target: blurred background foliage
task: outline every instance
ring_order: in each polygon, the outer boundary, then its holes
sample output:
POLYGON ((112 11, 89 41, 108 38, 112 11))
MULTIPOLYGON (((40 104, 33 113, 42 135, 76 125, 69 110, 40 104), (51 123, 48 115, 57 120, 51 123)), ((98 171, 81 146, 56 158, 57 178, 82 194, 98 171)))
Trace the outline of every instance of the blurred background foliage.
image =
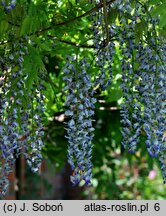
MULTIPOLYGON (((79 53, 80 57, 87 56, 93 64, 94 57, 93 40, 90 27, 91 25, 90 13, 86 13, 91 10, 92 6, 87 0, 30 0, 17 0, 17 6, 9 13, 5 13, 2 6, 0 6, 0 54, 2 52, 5 42, 9 40, 9 33, 12 32, 15 36, 14 40, 17 42, 19 38, 28 36, 33 43, 29 45, 33 48, 31 51, 34 56, 32 60, 37 68, 43 67, 46 69, 47 75, 45 82, 46 110, 45 114, 46 118, 45 127, 45 146, 43 150, 43 155, 47 165, 48 173, 52 173, 56 176, 61 176, 57 184, 57 179, 51 183, 45 174, 32 174, 26 167, 26 185, 24 185, 24 193, 19 192, 18 187, 18 199, 59 199, 144 199, 165 199, 166 193, 166 186, 163 185, 161 174, 156 160, 149 157, 145 147, 144 138, 140 142, 136 154, 130 154, 124 151, 121 145, 120 120, 120 104, 122 100, 122 95, 120 87, 121 78, 120 71, 120 54, 117 46, 117 51, 114 58, 114 66, 112 83, 104 92, 97 88, 96 95, 97 101, 95 112, 95 119, 94 126, 96 130, 93 145, 93 178, 91 187, 87 187, 73 188, 69 182, 70 169, 67 164, 67 141, 64 137, 65 133, 64 124, 65 119, 64 114, 65 109, 64 104, 65 98, 63 90, 64 84, 62 80, 66 54, 79 53), (77 191, 75 197, 69 195, 66 190, 77 191), (78 17, 85 13, 87 16, 78 17), (44 190, 42 197, 40 190, 44 190), (58 197, 54 192, 58 190, 58 197)), ((159 34, 166 36, 166 1, 149 0, 149 2, 154 8, 151 15, 156 16, 160 15, 160 25, 158 29, 159 34), (158 5, 159 1, 163 4, 158 5)), ((136 30, 138 38, 146 32, 146 23, 141 22, 136 30)), ((118 11, 110 11, 109 20, 110 26, 118 17, 118 11)), ((92 65, 90 71, 92 78, 97 69, 92 65)), ((28 73, 30 66, 25 62, 25 69, 28 73)), ((18 176, 18 185, 20 180, 18 176)), ((144 0, 140 1, 144 4, 144 0)))

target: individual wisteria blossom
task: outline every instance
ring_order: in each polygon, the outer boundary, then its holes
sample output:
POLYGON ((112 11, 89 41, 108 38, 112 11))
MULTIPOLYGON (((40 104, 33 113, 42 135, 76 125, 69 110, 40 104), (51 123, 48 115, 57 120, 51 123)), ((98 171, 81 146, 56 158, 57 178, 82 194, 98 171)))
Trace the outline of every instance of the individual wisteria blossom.
POLYGON ((11 11, 16 5, 17 1, 15 0, 10 0, 9 4, 8 1, 4 0, 2 0, 1 3, 2 6, 4 6, 4 11, 7 12, 11 11))
POLYGON ((94 129, 92 124, 93 120, 92 118, 94 114, 94 107, 96 100, 93 96, 94 92, 90 76, 88 75, 87 70, 89 66, 86 60, 84 59, 78 62, 78 60, 71 57, 67 57, 65 66, 64 71, 64 76, 63 80, 65 81, 65 85, 64 90, 67 91, 66 96, 66 100, 65 104, 66 106, 66 110, 65 115, 70 119, 66 124, 67 135, 66 137, 68 140, 68 163, 70 164, 73 174, 71 177, 71 181, 74 185, 78 185, 82 179, 85 183, 87 185, 91 184, 92 172, 92 165, 91 161, 92 153, 92 145, 91 143, 94 135, 93 134, 94 129))

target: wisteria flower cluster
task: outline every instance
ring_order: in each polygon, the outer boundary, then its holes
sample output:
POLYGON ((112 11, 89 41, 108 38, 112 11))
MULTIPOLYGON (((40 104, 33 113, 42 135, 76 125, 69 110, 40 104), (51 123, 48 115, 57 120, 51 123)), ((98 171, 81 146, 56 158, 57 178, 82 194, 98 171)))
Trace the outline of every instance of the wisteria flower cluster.
POLYGON ((122 17, 121 22, 119 27, 120 29, 118 36, 118 40, 122 54, 122 82, 121 86, 123 92, 124 102, 122 105, 121 115, 122 119, 121 121, 123 126, 122 131, 123 140, 122 144, 131 153, 135 152, 139 139, 141 131, 145 133, 147 138, 145 143, 149 155, 156 158, 160 161, 164 182, 166 184, 166 142, 165 138, 166 124, 165 116, 166 106, 165 102, 166 98, 166 78, 165 73, 166 69, 165 60, 165 46, 166 40, 157 35, 156 27, 158 24, 158 18, 151 18, 151 10, 147 9, 147 5, 136 2, 135 11, 132 10, 131 3, 129 0, 125 1, 121 1, 114 3, 114 7, 118 9, 122 17), (151 38, 147 39, 141 38, 136 41, 136 33, 137 24, 142 21, 142 17, 146 17, 146 21, 148 30, 147 31, 151 32, 151 38))
MULTIPOLYGON (((98 68, 98 73, 96 74, 94 86, 100 86, 101 90, 105 90, 111 82, 112 78, 112 68, 113 58, 115 51, 115 45, 113 41, 109 40, 115 36, 114 26, 112 25, 113 26, 108 25, 108 22, 106 18, 108 13, 110 9, 110 5, 106 5, 100 9, 92 14, 91 18, 92 24, 92 31, 94 36, 94 40, 93 40, 95 48, 95 59, 94 57, 96 67, 98 68)), ((93 2, 94 6, 100 3, 98 0, 93 2)))
MULTIPOLYGON (((111 83, 112 75, 113 62, 115 50, 115 41, 121 52, 121 61, 122 81, 121 86, 124 101, 121 107, 121 112, 122 135, 123 139, 122 143, 123 147, 131 153, 135 152, 141 136, 146 135, 145 145, 150 156, 156 158, 160 161, 164 182, 166 184, 166 122, 165 118, 166 112, 166 78, 165 74, 166 68, 165 62, 166 58, 165 49, 166 51, 166 40, 157 35, 156 27, 159 20, 152 18, 151 13, 152 7, 148 7, 147 3, 143 4, 137 0, 133 11, 133 3, 129 0, 121 0, 112 2, 112 4, 106 4, 110 1, 103 1, 103 5, 99 10, 94 12, 91 19, 92 23, 92 31, 94 36, 95 54, 95 66, 99 69, 93 84, 87 81, 88 86, 85 89, 92 89, 91 97, 93 96, 94 90, 98 84, 104 90, 111 83), (142 37, 138 38, 137 33, 137 26, 142 22, 146 22, 147 30, 151 36, 150 38, 142 37), (111 27, 106 17, 111 9, 118 11, 120 22, 111 23, 111 27)), ((84 167, 87 165, 82 166, 83 162, 87 160, 87 155, 86 148, 80 151, 81 146, 86 143, 88 131, 85 132, 82 127, 87 119, 83 117, 87 111, 87 106, 84 107, 86 97, 82 96, 85 85, 83 77, 86 76, 86 70, 82 69, 82 65, 87 68, 86 63, 76 62, 73 58, 68 58, 64 72, 65 74, 64 80, 66 84, 65 88, 68 92, 66 103, 67 108, 66 115, 71 118, 67 125, 68 138, 69 142, 68 155, 68 160, 74 173, 71 179, 74 184, 78 184, 84 177, 82 170, 92 170, 84 167)), ((89 2, 94 6, 100 4, 99 0, 89 2)), ((91 135, 89 141, 92 141, 93 135, 91 135)), ((88 182, 90 181, 91 173, 88 178, 88 182)), ((91 127, 90 120, 89 121, 89 127, 91 127)))
POLYGON ((80 62, 72 57, 67 57, 67 62, 64 71, 64 80, 66 84, 64 90, 67 91, 66 96, 66 105, 67 109, 65 114, 69 119, 66 129, 67 130, 67 134, 66 138, 68 139, 68 163, 70 164, 73 174, 71 177, 71 181, 74 185, 78 185, 82 179, 85 183, 87 185, 91 184, 92 170, 91 158, 92 156, 92 146, 91 142, 93 138, 93 133, 94 129, 92 123, 93 121, 92 116, 94 115, 94 111, 93 111, 96 100, 93 96, 94 92, 92 87, 91 78, 87 72, 89 66, 85 59, 81 60, 80 62))
POLYGON ((42 83, 42 78, 39 85, 32 86, 31 90, 27 91, 26 82, 28 78, 28 75, 24 73, 23 63, 25 55, 28 55, 28 50, 23 39, 18 44, 12 43, 11 48, 9 53, 5 53, 3 58, 0 59, 0 112, 1 116, 0 121, 0 159, 1 163, 0 176, 0 195, 3 196, 5 195, 9 185, 8 176, 11 171, 12 173, 13 166, 17 157, 21 154, 25 156, 33 172, 38 171, 42 159, 41 150, 43 145, 42 138, 44 134, 42 120, 42 114, 44 110, 44 97, 42 93, 43 88, 42 83))
MULTIPOLYGON (((86 185, 91 184, 92 174, 92 141, 94 136, 93 119, 96 100, 94 97, 95 90, 98 86, 104 91, 112 80, 114 64, 114 57, 116 49, 120 50, 121 72, 121 87, 123 94, 123 102, 121 106, 122 142, 123 147, 131 153, 136 152, 141 136, 145 136, 145 145, 150 156, 159 160, 164 181, 166 184, 166 78, 165 74, 166 68, 166 40, 159 36, 156 29, 158 25, 159 19, 151 16, 153 7, 148 6, 148 2, 124 0, 113 1, 105 0, 88 0, 92 5, 98 9, 92 13, 91 20, 91 28, 93 36, 93 41, 95 49, 93 67, 96 69, 97 73, 91 77, 89 71, 90 66, 87 58, 81 59, 79 55, 67 56, 63 79, 65 84, 66 100, 65 104, 66 108, 65 114, 66 118, 65 126, 67 133, 66 137, 68 140, 68 162, 72 168, 71 182, 75 185, 79 185, 81 181, 86 185), (108 16, 114 9, 118 14, 118 21, 109 22, 108 16), (141 36, 137 36, 137 28, 142 22, 146 24, 146 29, 144 29, 141 36)), ((24 58, 28 53, 28 49, 25 45, 25 40, 20 40, 18 44, 14 43, 9 43, 11 47, 5 51, 0 59, 0 164, 0 192, 1 196, 5 195, 9 185, 8 176, 12 169, 16 158, 21 154, 25 156, 29 165, 34 173, 38 171, 42 158, 41 152, 43 145, 42 138, 44 134, 42 115, 44 108, 43 82, 44 78, 43 71, 36 74, 40 82, 34 82, 28 90, 27 83, 29 79, 29 75, 24 73, 24 58)), ((4 1, 0 1, 6 13, 12 10, 16 4, 16 0, 4 1)))
MULTIPOLYGON (((140 135, 142 121, 141 110, 141 105, 139 99, 139 93, 137 89, 136 83, 139 82, 139 71, 136 70, 137 61, 135 58, 135 50, 137 53, 138 47, 135 41, 135 36, 134 34, 136 22, 137 17, 133 15, 130 23, 128 23, 128 18, 125 18, 125 12, 130 14, 132 9, 127 2, 122 5, 119 5, 119 9, 122 17, 118 36, 118 40, 122 54, 122 62, 121 66, 122 72, 122 81, 121 86, 123 93, 124 103, 120 106, 122 107, 121 112, 122 133, 123 139, 122 143, 124 147, 131 153, 135 152, 137 144, 138 144, 140 135)), ((117 7, 117 5, 114 6, 117 7)))

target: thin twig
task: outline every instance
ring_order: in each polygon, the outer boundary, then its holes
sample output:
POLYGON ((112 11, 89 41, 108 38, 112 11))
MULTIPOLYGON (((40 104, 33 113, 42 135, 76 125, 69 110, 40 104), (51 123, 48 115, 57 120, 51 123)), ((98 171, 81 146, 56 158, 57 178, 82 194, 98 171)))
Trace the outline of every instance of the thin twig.
MULTIPOLYGON (((75 17, 63 22, 58 23, 52 26, 50 26, 46 28, 35 32, 36 33, 30 33, 33 34, 39 34, 52 29, 59 26, 63 26, 71 23, 84 17, 86 17, 86 16, 91 14, 95 12, 99 9, 103 7, 103 5, 104 7, 103 2, 101 2, 93 8, 86 12, 81 15, 75 17)), ((107 6, 111 4, 117 0, 110 0, 110 1, 106 3, 106 7, 107 6)))
MULTIPOLYGON (((51 30, 55 28, 55 27, 62 26, 69 24, 84 17, 86 17, 86 16, 91 14, 95 12, 99 9, 103 7, 104 6, 102 0, 100 3, 93 8, 86 12, 81 15, 77 16, 66 21, 62 22, 56 24, 43 29, 37 31, 33 33, 31 33, 27 36, 37 35, 35 34, 41 34, 49 30, 51 30)), ((111 4, 117 0, 111 0, 108 2, 106 2, 106 6, 110 5, 111 4)), ((12 41, 2 41, 4 42, 0 42, 0 46, 1 45, 5 44, 12 41)), ((15 38, 15 40, 19 40, 21 38, 19 37, 20 38, 15 38)), ((85 48, 87 48, 86 46, 85 48)))
POLYGON ((67 41, 69 40, 59 39, 54 36, 50 35, 47 36, 50 37, 59 42, 60 42, 70 45, 83 48, 93 49, 97 48, 93 45, 81 44, 75 42, 67 41))

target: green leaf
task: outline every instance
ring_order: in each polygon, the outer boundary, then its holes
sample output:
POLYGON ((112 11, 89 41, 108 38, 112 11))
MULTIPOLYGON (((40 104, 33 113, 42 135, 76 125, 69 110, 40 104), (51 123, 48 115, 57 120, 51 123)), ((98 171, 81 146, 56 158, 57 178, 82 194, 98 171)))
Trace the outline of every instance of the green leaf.
POLYGON ((108 12, 108 21, 110 24, 114 22, 116 19, 118 15, 118 10, 116 9, 110 9, 112 10, 108 12))
POLYGON ((136 40, 139 42, 140 39, 142 38, 143 32, 147 31, 148 27, 146 22, 144 20, 140 22, 135 25, 135 32, 136 40))
POLYGON ((73 6, 72 2, 68 0, 68 4, 70 8, 73 8, 73 6))
POLYGON ((164 3, 160 5, 153 10, 152 15, 157 16, 162 14, 165 13, 166 9, 166 2, 162 2, 164 3))
POLYGON ((44 50, 48 52, 52 51, 51 43, 48 41, 44 43, 39 43, 39 46, 44 50))
POLYGON ((28 15, 27 18, 26 16, 22 24, 20 32, 20 36, 26 35, 26 34, 30 33, 31 19, 28 15))
POLYGON ((152 5, 158 4, 158 1, 156 0, 149 0, 148 4, 149 3, 150 4, 154 4, 152 5))
POLYGON ((2 34, 6 32, 7 30, 9 25, 7 21, 6 20, 2 20, 0 23, 0 33, 2 34))
POLYGON ((166 26, 166 12, 164 13, 160 16, 160 21, 159 26, 162 28, 166 26))
POLYGON ((29 91, 34 82, 37 84, 38 84, 38 76, 40 76, 40 74, 38 74, 42 71, 46 69, 45 68, 41 58, 37 49, 30 45, 28 47, 28 54, 25 58, 24 63, 24 73, 27 77, 26 82, 26 86, 29 91))

